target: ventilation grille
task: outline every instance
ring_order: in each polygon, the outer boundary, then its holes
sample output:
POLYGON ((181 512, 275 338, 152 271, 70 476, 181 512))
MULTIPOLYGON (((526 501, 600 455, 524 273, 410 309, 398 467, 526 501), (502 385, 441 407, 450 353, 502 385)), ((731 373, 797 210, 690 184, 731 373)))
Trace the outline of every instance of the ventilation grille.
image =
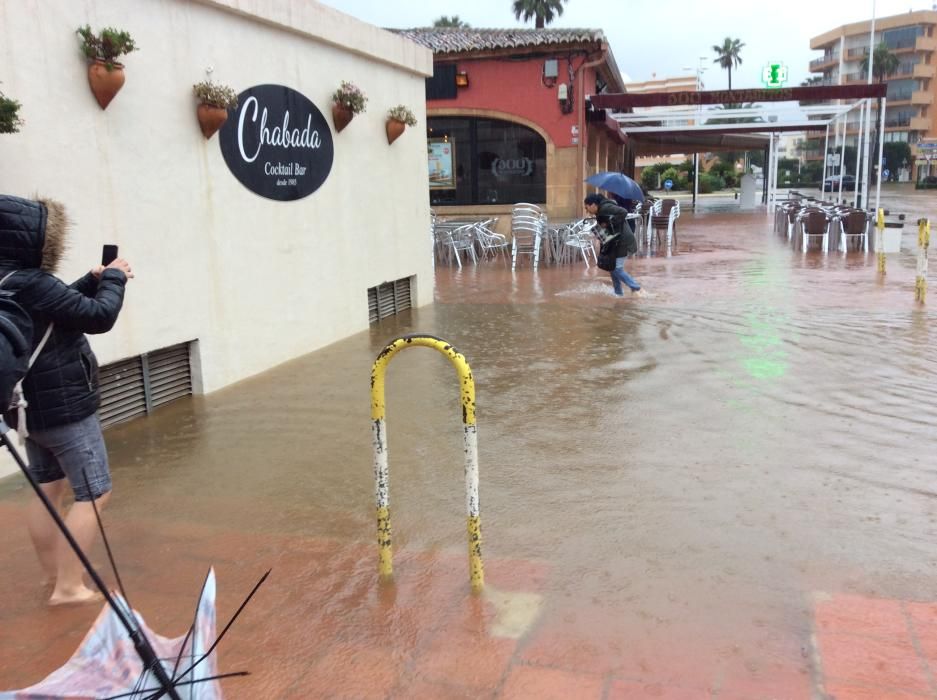
POLYGON ((387 282, 375 287, 368 289, 369 323, 374 323, 384 318, 394 315, 411 308, 411 276, 391 282, 387 282))
POLYGON ((186 342, 100 367, 99 378, 101 401, 99 416, 104 428, 151 412, 160 406, 192 393, 190 358, 191 343, 186 342))

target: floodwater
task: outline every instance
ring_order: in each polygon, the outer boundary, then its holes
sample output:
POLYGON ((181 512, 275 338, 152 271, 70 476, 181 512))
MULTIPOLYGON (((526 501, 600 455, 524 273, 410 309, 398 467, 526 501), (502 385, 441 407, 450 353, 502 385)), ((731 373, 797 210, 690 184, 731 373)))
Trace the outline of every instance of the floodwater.
MULTIPOLYGON (((848 677, 849 669, 878 668, 845 634, 818 643, 820 605, 830 601, 901 601, 902 606, 937 602, 936 369, 934 307, 914 303, 916 217, 937 217, 936 198, 891 195, 885 205, 908 214, 903 254, 889 257, 886 277, 878 276, 874 254, 794 252, 764 213, 738 214, 716 201, 680 218, 676 255, 637 258, 627 264, 648 297, 616 299, 606 274, 580 265, 513 272, 502 261, 437 271, 436 304, 385 320, 362 333, 210 396, 180 401, 148 418, 107 431, 116 489, 106 522, 129 596, 153 629, 181 635, 207 566, 217 566, 221 624, 267 567, 274 571, 219 649, 222 671, 249 670, 253 676, 223 682, 227 697, 485 697, 706 698, 937 697, 926 649, 915 649, 927 684, 895 672, 884 680, 848 677), (476 379, 482 534, 488 591, 477 597, 469 593, 458 381, 444 356, 425 348, 402 351, 388 366, 387 421, 396 585, 378 585, 369 406, 369 368, 386 341, 408 332, 430 333, 452 342, 467 358, 476 379)), ((42 609, 37 567, 18 522, 27 495, 17 480, 0 491, 0 616, 0 687, 33 683, 68 658, 97 611, 42 609)))

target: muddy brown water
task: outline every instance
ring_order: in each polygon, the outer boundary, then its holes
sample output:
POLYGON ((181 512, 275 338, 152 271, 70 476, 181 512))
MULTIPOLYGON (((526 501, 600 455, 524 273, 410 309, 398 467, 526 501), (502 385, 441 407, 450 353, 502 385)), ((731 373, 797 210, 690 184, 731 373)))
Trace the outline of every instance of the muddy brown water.
MULTIPOLYGON (((937 596, 937 432, 937 372, 933 307, 914 304, 914 225, 905 227, 905 253, 890 257, 887 276, 877 276, 874 255, 793 252, 765 215, 728 213, 716 204, 681 217, 674 257, 640 257, 627 264, 649 297, 615 299, 605 273, 579 265, 512 272, 503 261, 437 271, 436 302, 212 395, 185 400, 107 432, 116 490, 107 518, 128 576, 160 600, 191 599, 167 580, 187 548, 185 533, 221 533, 244 542, 229 559, 240 584, 283 561, 282 549, 256 542, 320 539, 348 549, 332 588, 301 604, 258 598, 256 614, 283 629, 301 628, 305 607, 348 615, 348 589, 374 586, 376 555, 369 413, 370 365, 387 340, 407 332, 426 332, 448 340, 466 355, 476 380, 484 559, 536 562, 547 572, 537 585, 543 603, 537 619, 594 631, 597 646, 653 639, 678 646, 690 638, 724 657, 742 652, 753 670, 782 657, 808 676, 812 598, 833 591, 930 602, 937 596), (160 545, 159 533, 173 525, 171 544, 160 545)), ((467 582, 460 409, 455 371, 441 355, 421 347, 400 353, 389 365, 387 387, 390 493, 396 551, 426 553, 462 584, 467 582)), ((39 599, 13 582, 38 576, 23 533, 3 537, 7 575, 0 581, 8 615, 23 623, 39 599)), ((7 684, 36 680, 16 662, 43 657, 40 651, 8 645, 0 675, 7 684)), ((27 498, 24 489, 7 482, 1 504, 15 512, 27 498)), ((934 206, 932 200, 913 196, 899 202, 912 220, 934 206)), ((218 539, 198 535, 193 546, 209 561, 218 539)), ((280 596, 308 585, 296 577, 273 590, 280 596)), ((260 665, 264 654, 243 641, 246 659, 260 665)), ((301 576, 325 575, 330 565, 321 562, 301 576)), ((432 624, 428 613, 400 624, 432 624)))

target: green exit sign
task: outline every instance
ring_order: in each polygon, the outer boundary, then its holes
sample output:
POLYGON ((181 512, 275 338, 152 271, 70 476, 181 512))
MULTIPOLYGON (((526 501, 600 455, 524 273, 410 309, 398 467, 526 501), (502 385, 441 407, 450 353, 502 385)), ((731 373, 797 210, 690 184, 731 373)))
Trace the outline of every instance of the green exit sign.
POLYGON ((762 81, 766 88, 781 88, 788 80, 788 71, 786 65, 779 63, 774 63, 764 67, 762 71, 762 81))

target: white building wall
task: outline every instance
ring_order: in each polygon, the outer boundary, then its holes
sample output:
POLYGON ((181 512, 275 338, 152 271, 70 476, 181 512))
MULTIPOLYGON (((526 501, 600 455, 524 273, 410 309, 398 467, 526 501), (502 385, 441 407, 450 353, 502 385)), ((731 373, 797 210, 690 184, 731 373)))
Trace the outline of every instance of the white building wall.
POLYGON ((74 221, 70 251, 59 274, 70 282, 98 262, 102 243, 117 243, 137 276, 128 284, 125 307, 114 331, 91 339, 101 364, 187 340, 199 339, 202 388, 209 392, 368 328, 367 287, 415 274, 415 306, 433 301, 426 158, 424 78, 432 73, 431 51, 310 0, 0 0, 0 79, 4 93, 20 101, 25 125, 19 134, 0 136, 0 192, 28 197, 38 193, 64 202, 74 221), (368 109, 334 138, 335 158, 331 173, 320 190, 296 202, 263 199, 244 188, 226 168, 216 135, 206 142, 196 122, 192 84, 204 79, 209 65, 214 79, 239 91, 263 83, 282 84, 302 93, 318 107, 331 127, 330 95, 344 79, 355 83, 369 96, 368 109), (91 95, 75 29, 87 22, 96 30, 108 25, 129 31, 140 49, 124 58, 127 83, 104 112, 91 95), (386 110, 400 102, 411 107, 419 122, 389 147, 384 130, 386 110))

